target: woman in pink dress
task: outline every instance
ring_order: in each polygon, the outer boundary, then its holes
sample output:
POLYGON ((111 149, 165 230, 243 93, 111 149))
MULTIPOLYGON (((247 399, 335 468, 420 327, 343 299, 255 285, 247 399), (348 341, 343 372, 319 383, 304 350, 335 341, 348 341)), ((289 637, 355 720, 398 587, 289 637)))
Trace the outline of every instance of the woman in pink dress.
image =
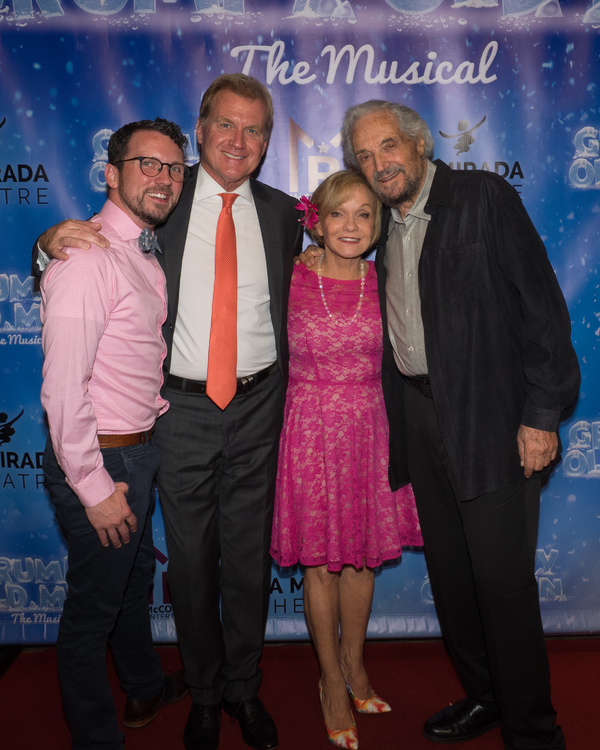
POLYGON ((341 748, 358 748, 358 738, 348 693, 356 710, 363 713, 383 713, 392 709, 373 692, 362 660, 374 585, 374 569, 384 561, 399 558, 403 547, 423 544, 410 485, 392 494, 388 482, 388 428, 381 385, 382 327, 374 264, 361 258, 379 239, 381 205, 360 172, 342 171, 328 177, 317 189, 310 200, 301 199, 310 236, 324 249, 314 271, 301 264, 294 268, 289 304, 290 375, 280 450, 271 555, 280 566, 304 565, 304 605, 306 621, 321 668, 320 695, 327 734, 331 742, 341 748))

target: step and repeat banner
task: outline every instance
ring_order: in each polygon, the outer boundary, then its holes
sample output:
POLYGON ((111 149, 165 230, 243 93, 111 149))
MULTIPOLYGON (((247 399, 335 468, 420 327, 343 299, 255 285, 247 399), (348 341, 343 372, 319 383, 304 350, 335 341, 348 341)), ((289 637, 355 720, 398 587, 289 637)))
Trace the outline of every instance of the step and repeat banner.
MULTIPOLYGON (((561 425, 562 458, 543 493, 536 571, 547 634, 600 632, 600 314, 598 262, 600 251, 600 2, 559 0, 57 0, 0 0, 0 643, 53 643, 66 591, 66 549, 44 487, 41 459, 47 432, 39 397, 41 381, 40 298, 30 271, 31 245, 41 231, 65 217, 88 218, 106 199, 103 179, 108 136, 125 122, 159 116, 177 121, 189 137, 188 164, 199 158, 193 136, 201 96, 212 79, 223 72, 245 72, 269 86, 276 110, 274 131, 260 179, 296 196, 311 193, 325 176, 343 167, 339 131, 345 108, 372 97, 393 100, 413 107, 428 121, 436 143, 436 156, 460 170, 482 169, 497 172, 516 188, 544 240, 571 312, 574 339, 584 378, 576 411, 561 425)), ((369 636, 376 637, 439 636, 423 553, 415 549, 378 573, 369 636)), ((268 639, 306 638, 302 604, 302 572, 273 569, 268 639)), ((150 609, 156 641, 177 640, 166 579, 168 557, 160 508, 154 518, 157 573, 150 609)))

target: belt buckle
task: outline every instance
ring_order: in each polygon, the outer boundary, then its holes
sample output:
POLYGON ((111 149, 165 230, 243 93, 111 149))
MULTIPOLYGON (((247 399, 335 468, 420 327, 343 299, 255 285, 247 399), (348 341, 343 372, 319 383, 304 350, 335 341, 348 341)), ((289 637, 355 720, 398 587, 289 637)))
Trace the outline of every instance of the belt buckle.
POLYGON ((251 375, 249 376, 244 376, 238 380, 237 393, 246 393, 254 387, 255 375, 251 375))

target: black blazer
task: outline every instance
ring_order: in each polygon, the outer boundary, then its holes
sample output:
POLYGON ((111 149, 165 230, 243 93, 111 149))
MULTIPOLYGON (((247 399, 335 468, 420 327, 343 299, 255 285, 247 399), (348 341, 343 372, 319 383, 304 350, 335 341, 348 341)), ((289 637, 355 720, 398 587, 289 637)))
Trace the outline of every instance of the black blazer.
MULTIPOLYGON (((442 436, 453 468, 455 493, 464 501, 523 481, 516 438, 520 424, 555 432, 562 414, 576 399, 580 381, 578 361, 570 340, 570 316, 546 251, 516 191, 502 178, 486 171, 456 172, 439 160, 426 209, 431 216, 421 254, 418 277, 429 374, 442 436)), ((384 210, 381 240, 376 258, 384 332, 383 386, 390 425, 390 475, 394 489, 410 480, 407 467, 402 378, 394 362, 391 344, 387 335, 385 254, 390 211, 384 210)))
MULTIPOLYGON (((251 178, 251 188, 255 202, 266 256, 271 314, 276 341, 278 363, 285 382, 287 382, 289 353, 287 334, 287 310, 294 256, 302 250, 302 227, 299 223, 299 213, 294 207, 297 201, 280 191, 251 178)), ((165 223, 155 231, 163 252, 157 255, 166 275, 168 296, 168 312, 163 328, 163 334, 169 350, 163 366, 168 373, 170 365, 171 349, 177 313, 182 262, 189 221, 199 168, 196 164, 192 169, 192 174, 185 184, 178 204, 165 223)))

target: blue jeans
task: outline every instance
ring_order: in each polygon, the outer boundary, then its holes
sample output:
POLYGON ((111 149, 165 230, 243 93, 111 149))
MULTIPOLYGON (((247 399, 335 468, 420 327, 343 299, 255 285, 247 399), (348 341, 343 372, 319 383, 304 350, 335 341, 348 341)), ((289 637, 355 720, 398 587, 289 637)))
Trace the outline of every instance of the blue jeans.
POLYGON ((126 482, 129 487, 126 500, 137 519, 137 530, 121 548, 103 547, 78 498, 68 486, 48 440, 44 454, 43 465, 47 486, 68 546, 68 592, 60 622, 57 644, 57 659, 63 707, 72 732, 72 748, 122 750, 123 734, 120 730, 106 669, 106 653, 109 640, 121 686, 130 698, 149 699, 161 690, 163 680, 160 660, 153 647, 149 610, 149 594, 153 581, 155 564, 151 517, 154 505, 154 480, 158 467, 157 451, 153 443, 122 448, 111 448, 102 450, 105 467, 114 481, 126 482))

